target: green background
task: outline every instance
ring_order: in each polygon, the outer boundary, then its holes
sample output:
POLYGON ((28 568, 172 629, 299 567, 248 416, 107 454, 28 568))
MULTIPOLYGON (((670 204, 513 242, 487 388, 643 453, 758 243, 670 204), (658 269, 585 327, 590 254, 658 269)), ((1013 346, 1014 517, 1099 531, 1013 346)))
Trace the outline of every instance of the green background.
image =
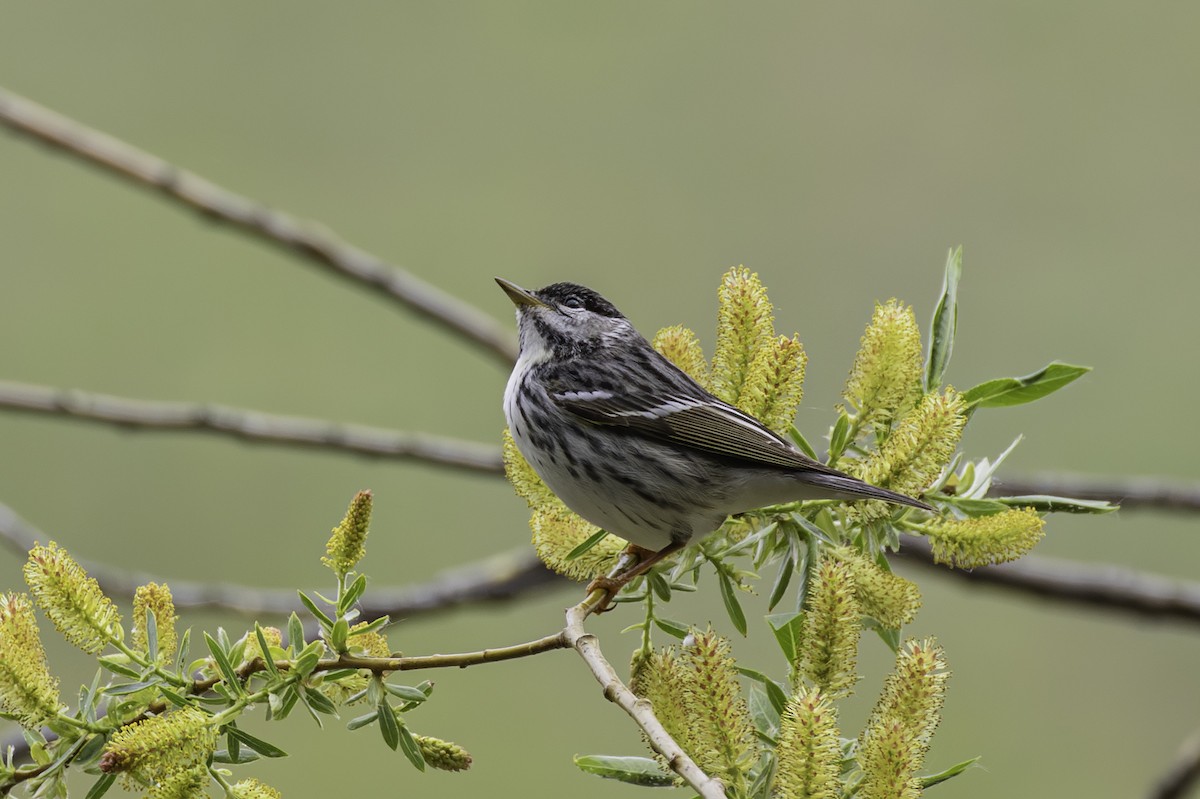
MULTIPOLYGON (((970 457, 993 455, 1025 433, 1005 471, 1194 476, 1200 165, 1198 6, 1112 3, 714 4, 687 3, 7 4, 0 27, 0 84, 268 204, 315 220, 508 322, 512 311, 493 274, 533 286, 567 278, 600 289, 644 331, 685 322, 711 346, 717 278, 732 264, 750 265, 771 289, 781 332, 799 331, 812 361, 799 428, 819 442, 873 303, 900 296, 929 319, 948 246, 965 245, 959 336, 947 379, 963 389, 990 377, 1028 373, 1054 358, 1096 366, 1094 374, 1036 406, 979 413, 963 442, 970 457)), ((154 399, 193 399, 498 442, 505 370, 496 360, 351 285, 16 136, 0 134, 0 377, 154 399)), ((55 419, 0 413, 0 498, 80 557, 171 578, 319 588, 329 581, 317 557, 353 491, 370 486, 378 504, 364 568, 378 585, 405 585, 466 560, 520 547, 527 539, 525 507, 500 480, 405 464, 257 447, 183 434, 131 433, 55 419)), ((927 602, 909 633, 939 636, 955 674, 928 766, 934 770, 980 753, 985 767, 930 793, 948 797, 1143 795, 1200 716, 1195 629, 1073 608, 918 574, 927 602)), ((436 675, 435 699, 408 718, 414 730, 463 742, 477 759, 469 774, 416 773, 372 731, 318 730, 301 716, 277 726, 251 725, 296 756, 243 769, 295 797, 334 793, 618 797, 638 790, 576 773, 574 753, 642 753, 639 735, 569 652, 436 675)), ((1131 512, 1100 518, 1052 518, 1040 554, 1195 576, 1195 521, 1131 512)), ((569 592, 399 623, 390 641, 408 654, 467 650, 538 637, 559 628, 569 592)), ((881 643, 863 639, 864 682, 842 716, 847 735, 857 732, 890 662, 881 643)), ((671 614, 731 632, 710 579, 671 614)), ((635 644, 628 608, 591 624, 618 664, 635 644)), ((783 673, 773 642, 753 615, 750 642, 736 646, 745 664, 783 673)), ((87 659, 55 644, 50 657, 68 692, 92 674, 87 659)), ((0 553, 0 587, 18 588, 20 557, 0 553)), ((242 629, 241 620, 188 613, 185 623, 242 629)))

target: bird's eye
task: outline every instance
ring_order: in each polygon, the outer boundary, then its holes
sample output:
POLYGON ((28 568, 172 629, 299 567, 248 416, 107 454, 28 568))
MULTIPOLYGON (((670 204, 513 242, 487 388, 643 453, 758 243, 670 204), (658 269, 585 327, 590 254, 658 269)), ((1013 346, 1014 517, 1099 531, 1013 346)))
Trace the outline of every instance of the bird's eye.
POLYGON ((562 303, 563 306, 574 309, 582 308, 584 305, 583 299, 578 296, 572 295, 565 298, 562 303))

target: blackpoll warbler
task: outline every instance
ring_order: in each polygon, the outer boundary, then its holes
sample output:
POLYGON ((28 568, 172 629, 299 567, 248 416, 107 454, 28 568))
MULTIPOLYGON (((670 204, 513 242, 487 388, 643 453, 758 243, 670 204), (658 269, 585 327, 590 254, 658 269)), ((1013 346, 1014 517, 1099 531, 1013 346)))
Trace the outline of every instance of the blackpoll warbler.
POLYGON ((871 485, 811 459, 753 417, 716 398, 659 353, 612 304, 590 289, 571 283, 557 283, 533 292, 497 277, 497 281, 516 306, 521 350, 504 395, 504 410, 514 443, 545 484, 576 514, 653 555, 605 584, 612 592, 656 562, 719 528, 729 515, 777 503, 808 499, 871 499, 933 510, 916 499, 871 485))

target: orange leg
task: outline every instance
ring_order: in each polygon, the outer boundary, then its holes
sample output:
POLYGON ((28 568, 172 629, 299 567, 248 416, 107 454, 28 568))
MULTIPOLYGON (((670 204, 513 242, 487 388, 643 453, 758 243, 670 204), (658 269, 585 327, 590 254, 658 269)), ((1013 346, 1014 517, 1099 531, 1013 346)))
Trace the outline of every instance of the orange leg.
POLYGON ((602 613, 612 609, 612 601, 620 590, 632 580, 645 573, 655 565, 679 551, 685 546, 685 542, 673 542, 666 547, 657 551, 647 549, 631 544, 627 547, 617 565, 608 575, 593 579, 586 588, 587 595, 598 589, 604 590, 606 595, 594 612, 602 613))

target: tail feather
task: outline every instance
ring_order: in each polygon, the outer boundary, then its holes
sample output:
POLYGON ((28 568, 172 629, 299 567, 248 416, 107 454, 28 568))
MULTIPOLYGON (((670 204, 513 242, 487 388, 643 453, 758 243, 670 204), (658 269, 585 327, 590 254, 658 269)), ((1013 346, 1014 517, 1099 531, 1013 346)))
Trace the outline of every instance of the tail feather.
POLYGON ((834 472, 813 472, 805 474, 804 481, 827 488, 842 495, 834 498, 843 499, 873 499, 917 508, 928 511, 935 511, 933 507, 922 501, 888 489, 880 488, 848 475, 834 472))

